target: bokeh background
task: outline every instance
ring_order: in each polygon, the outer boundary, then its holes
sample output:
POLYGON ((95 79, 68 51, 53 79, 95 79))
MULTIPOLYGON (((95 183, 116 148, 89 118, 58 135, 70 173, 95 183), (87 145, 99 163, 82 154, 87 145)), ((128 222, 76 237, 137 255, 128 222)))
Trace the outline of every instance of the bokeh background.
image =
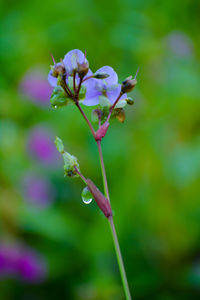
MULTIPOLYGON (((120 277, 107 222, 93 202, 88 206, 81 201, 82 181, 63 178, 62 160, 55 150, 53 141, 56 134, 63 139, 67 150, 78 157, 82 171, 102 188, 102 182, 96 146, 88 129, 76 108, 72 106, 59 110, 53 110, 49 103, 51 89, 46 78, 52 61, 50 53, 59 61, 69 50, 77 48, 87 51, 87 57, 93 71, 105 65, 111 65, 117 72, 121 81, 128 75, 134 75, 139 65, 138 85, 132 94, 135 104, 126 108, 126 121, 122 124, 114 120, 103 143, 103 149, 116 225, 132 294, 137 299, 171 300, 200 299, 200 199, 199 195, 200 145, 200 90, 200 34, 200 2, 196 0, 169 1, 143 0, 102 0, 46 1, 32 0, 0 1, 0 236, 0 300, 40 300, 44 299, 113 300, 124 299, 120 277)), ((86 108, 89 117, 92 109, 86 108)))

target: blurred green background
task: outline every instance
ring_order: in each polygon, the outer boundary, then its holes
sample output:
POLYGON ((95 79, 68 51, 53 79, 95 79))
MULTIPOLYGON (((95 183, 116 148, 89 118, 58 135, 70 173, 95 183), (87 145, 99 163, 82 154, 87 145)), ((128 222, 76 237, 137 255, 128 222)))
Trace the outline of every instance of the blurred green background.
MULTIPOLYGON (((126 123, 113 122, 103 143, 103 149, 116 225, 131 291, 135 299, 156 299, 160 300, 187 299, 200 299, 200 199, 199 195, 200 145, 200 98, 199 94, 200 78, 200 20, 199 16, 200 2, 196 0, 169 1, 125 0, 23 1, 4 1, 0 2, 0 194, 0 299, 7 300, 77 299, 84 300, 116 300, 124 299, 117 263, 107 222, 93 202, 89 206, 83 203, 80 196, 83 185, 79 179, 64 178, 62 162, 53 145, 54 135, 63 138, 67 150, 78 157, 83 173, 103 189, 96 146, 88 129, 76 108, 72 106, 59 110, 53 110, 49 104, 50 89, 47 79, 52 52, 57 61, 72 49, 86 50, 91 69, 95 71, 102 66, 109 65, 115 69, 121 81, 129 75, 134 75, 139 65, 138 85, 132 94, 136 105, 126 108, 126 123)), ((85 107, 86 113, 90 116, 91 109, 85 107)))

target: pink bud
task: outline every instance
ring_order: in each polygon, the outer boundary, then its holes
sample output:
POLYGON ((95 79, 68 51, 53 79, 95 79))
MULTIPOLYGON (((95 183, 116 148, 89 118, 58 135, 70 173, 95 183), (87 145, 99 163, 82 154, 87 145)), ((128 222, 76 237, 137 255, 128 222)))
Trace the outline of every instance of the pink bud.
POLYGON ((90 179, 86 179, 87 184, 89 189, 95 200, 98 206, 104 214, 106 218, 110 218, 108 217, 112 216, 112 212, 110 204, 108 200, 99 190, 96 186, 90 179))
POLYGON ((97 131, 95 137, 96 141, 99 141, 105 136, 109 126, 109 122, 107 120, 97 131))

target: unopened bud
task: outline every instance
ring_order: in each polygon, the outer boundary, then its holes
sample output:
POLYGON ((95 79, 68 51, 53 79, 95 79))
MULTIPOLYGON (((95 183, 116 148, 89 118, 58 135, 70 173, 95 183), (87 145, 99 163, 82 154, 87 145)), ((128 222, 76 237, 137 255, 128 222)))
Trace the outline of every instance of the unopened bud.
POLYGON ((100 141, 106 134, 109 126, 109 122, 107 120, 97 131, 95 135, 95 137, 96 141, 100 141))
POLYGON ((111 216, 112 216, 112 212, 110 204, 108 200, 100 191, 96 186, 90 179, 86 179, 87 184, 89 189, 95 200, 98 206, 107 218, 111 216))
POLYGON ((137 83, 137 81, 134 77, 134 79, 132 79, 132 76, 129 76, 126 80, 122 82, 122 86, 121 89, 122 93, 127 93, 133 90, 133 89, 137 83))
POLYGON ((64 146, 63 142, 60 138, 56 136, 55 139, 55 144, 58 151, 62 154, 64 153, 64 146))
POLYGON ((88 61, 86 61, 82 63, 80 64, 81 63, 77 63, 78 67, 77 71, 79 75, 80 78, 82 78, 87 74, 89 69, 89 65, 88 61))
POLYGON ((66 71, 64 65, 62 63, 58 63, 53 66, 51 66, 52 74, 52 76, 57 78, 59 75, 62 75, 66 73, 66 71))
POLYGON ((128 97, 127 96, 126 101, 128 105, 133 105, 134 104, 134 100, 130 97, 128 97))
POLYGON ((124 109, 120 108, 122 109, 118 109, 115 111, 115 115, 118 120, 122 123, 125 121, 125 117, 126 118, 124 109))
POLYGON ((67 152, 65 152, 61 155, 63 155, 64 163, 64 167, 65 175, 71 177, 77 177, 79 176, 76 171, 78 169, 79 171, 79 166, 78 161, 76 157, 72 155, 67 152))
POLYGON ((94 74, 94 78, 99 79, 104 79, 110 76, 108 75, 110 74, 108 74, 104 72, 99 72, 101 73, 96 73, 94 74))
POLYGON ((76 170, 80 171, 79 170, 79 166, 77 158, 74 156, 65 151, 64 150, 64 146, 62 140, 58 137, 55 138, 55 143, 58 151, 62 154, 64 161, 64 167, 65 175, 71 177, 76 177, 80 176, 78 175, 76 170))
POLYGON ((64 106, 65 106, 71 102, 71 99, 67 97, 67 96, 62 87, 60 86, 56 86, 54 89, 50 99, 51 106, 54 108, 60 108, 64 106))

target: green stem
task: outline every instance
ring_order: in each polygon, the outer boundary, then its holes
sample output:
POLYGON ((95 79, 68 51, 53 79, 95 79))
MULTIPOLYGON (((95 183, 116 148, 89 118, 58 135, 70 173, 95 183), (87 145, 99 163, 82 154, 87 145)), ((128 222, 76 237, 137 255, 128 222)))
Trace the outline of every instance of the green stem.
POLYGON ((130 300, 132 299, 131 296, 128 284, 126 273, 124 265, 123 260, 121 253, 119 244, 115 227, 113 220, 113 217, 110 217, 109 220, 110 227, 113 240, 115 250, 119 267, 120 272, 123 286, 125 295, 126 296, 126 300, 130 300))
POLYGON ((100 163, 103 179, 104 190, 106 198, 110 201, 108 186, 106 173, 103 157, 102 149, 101 145, 101 141, 99 140, 98 139, 97 144, 100 159, 100 163))
MULTIPOLYGON (((117 235, 115 227, 113 220, 113 218, 112 216, 108 218, 112 236, 115 250, 119 267, 120 272, 123 286, 125 295, 126 296, 126 300, 132 300, 128 284, 126 273, 124 266, 123 259, 121 253, 117 235)), ((97 141, 98 150, 99 154, 101 167, 105 194, 109 201, 110 203, 110 200, 108 186, 105 168, 102 151, 101 145, 101 141, 97 141)))
MULTIPOLYGON (((125 295, 126 296, 126 300, 132 300, 131 295, 129 289, 126 273, 124 266, 123 260, 120 249, 116 231, 112 216, 108 218, 112 236, 115 250, 119 267, 120 272, 123 286, 125 295)), ((101 169, 102 173, 104 188, 105 195, 109 201, 110 202, 109 192, 106 173, 103 157, 102 149, 101 145, 101 141, 95 139, 95 132, 90 122, 79 104, 78 100, 76 102, 76 105, 83 116, 89 127, 97 144, 100 160, 101 169)), ((112 108, 112 110, 121 96, 121 93, 120 95, 116 100, 112 108)), ((112 111, 111 111, 109 116, 108 119, 110 118, 112 111)), ((85 178, 81 177, 84 181, 85 178)), ((77 93, 77 98, 78 99, 78 94, 77 93)), ((83 174, 78 174, 81 175, 83 174)))

